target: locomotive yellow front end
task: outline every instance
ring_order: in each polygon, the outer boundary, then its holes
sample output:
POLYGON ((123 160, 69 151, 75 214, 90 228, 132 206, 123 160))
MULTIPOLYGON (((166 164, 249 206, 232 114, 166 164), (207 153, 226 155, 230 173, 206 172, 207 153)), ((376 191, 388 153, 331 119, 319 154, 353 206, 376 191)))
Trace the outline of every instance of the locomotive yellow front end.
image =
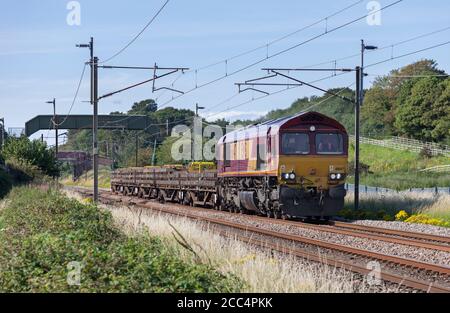
POLYGON ((337 212, 343 208, 346 191, 344 187, 346 177, 348 173, 348 137, 344 128, 334 120, 323 118, 317 121, 312 120, 286 126, 280 129, 279 169, 278 174, 280 206, 283 213, 288 216, 325 218, 337 215, 337 212))

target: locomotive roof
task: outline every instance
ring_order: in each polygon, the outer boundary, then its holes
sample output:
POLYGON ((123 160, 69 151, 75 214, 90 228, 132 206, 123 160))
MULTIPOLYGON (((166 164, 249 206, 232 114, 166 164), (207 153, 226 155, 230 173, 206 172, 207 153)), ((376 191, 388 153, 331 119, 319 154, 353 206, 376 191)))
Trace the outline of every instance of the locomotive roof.
POLYGON ((326 116, 320 113, 310 111, 312 112, 302 112, 297 114, 293 116, 284 117, 276 119, 269 120, 259 124, 255 124, 235 130, 229 133, 228 133, 219 140, 219 143, 223 143, 224 140, 228 143, 238 140, 253 138, 259 136, 266 135, 270 127, 272 134, 280 132, 279 129, 286 125, 291 124, 290 122, 308 123, 312 122, 317 123, 323 123, 328 124, 336 128, 345 132, 344 126, 334 119, 326 116), (302 120, 309 115, 311 116, 311 120, 309 121, 302 120))

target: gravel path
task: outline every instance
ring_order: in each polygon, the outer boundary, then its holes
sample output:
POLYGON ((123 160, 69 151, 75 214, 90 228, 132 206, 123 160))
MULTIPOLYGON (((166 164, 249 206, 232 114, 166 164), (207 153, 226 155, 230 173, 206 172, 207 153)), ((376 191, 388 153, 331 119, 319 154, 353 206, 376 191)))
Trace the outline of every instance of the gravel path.
POLYGON ((396 230, 400 230, 414 232, 430 234, 434 235, 450 237, 450 228, 443 227, 431 225, 413 223, 409 223, 393 221, 384 221, 362 220, 357 220, 352 223, 357 224, 368 226, 387 228, 396 230))

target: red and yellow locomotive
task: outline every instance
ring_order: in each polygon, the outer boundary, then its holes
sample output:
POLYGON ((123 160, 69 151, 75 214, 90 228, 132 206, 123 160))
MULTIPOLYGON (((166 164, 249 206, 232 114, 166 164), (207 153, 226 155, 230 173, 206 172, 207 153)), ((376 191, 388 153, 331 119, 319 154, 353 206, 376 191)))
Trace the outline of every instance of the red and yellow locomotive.
POLYGON ((220 139, 217 148, 218 170, 218 200, 222 208, 232 207, 233 210, 250 211, 277 217, 331 217, 343 208, 345 194, 344 181, 347 174, 348 144, 348 136, 344 127, 335 120, 315 112, 307 112, 293 117, 283 118, 252 126, 229 133, 220 139))

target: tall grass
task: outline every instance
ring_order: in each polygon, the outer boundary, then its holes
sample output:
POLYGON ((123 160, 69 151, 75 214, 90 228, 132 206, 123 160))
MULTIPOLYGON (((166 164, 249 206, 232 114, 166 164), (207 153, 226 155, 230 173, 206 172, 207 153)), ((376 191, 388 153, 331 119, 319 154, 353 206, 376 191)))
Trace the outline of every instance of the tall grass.
POLYGON ((419 213, 422 213, 430 216, 434 218, 439 218, 445 221, 450 223, 450 195, 442 197, 441 197, 431 205, 427 206, 424 207, 419 210, 419 213))
MULTIPOLYGON (((64 177, 61 181, 62 184, 70 186, 93 187, 93 170, 91 170, 81 176, 77 181, 73 181, 72 176, 64 177)), ((103 166, 99 168, 99 187, 102 188, 109 189, 111 181, 111 168, 103 166)))
POLYGON ((340 213, 341 216, 353 219, 378 219, 393 220, 396 214, 402 210, 406 211, 409 215, 421 213, 424 213, 434 217, 440 218, 450 222, 450 194, 443 194, 437 195, 433 193, 405 192, 368 193, 360 193, 359 213, 354 211, 354 192, 348 192, 345 201, 344 209, 340 213))
MULTIPOLYGON (((410 188, 423 188, 446 187, 450 187, 450 173, 427 173, 410 171, 408 172, 394 172, 367 174, 360 175, 360 183, 369 186, 375 186, 388 188, 400 191, 409 189, 410 188)), ((354 177, 352 176, 347 179, 347 182, 352 183, 354 182, 354 177)))

